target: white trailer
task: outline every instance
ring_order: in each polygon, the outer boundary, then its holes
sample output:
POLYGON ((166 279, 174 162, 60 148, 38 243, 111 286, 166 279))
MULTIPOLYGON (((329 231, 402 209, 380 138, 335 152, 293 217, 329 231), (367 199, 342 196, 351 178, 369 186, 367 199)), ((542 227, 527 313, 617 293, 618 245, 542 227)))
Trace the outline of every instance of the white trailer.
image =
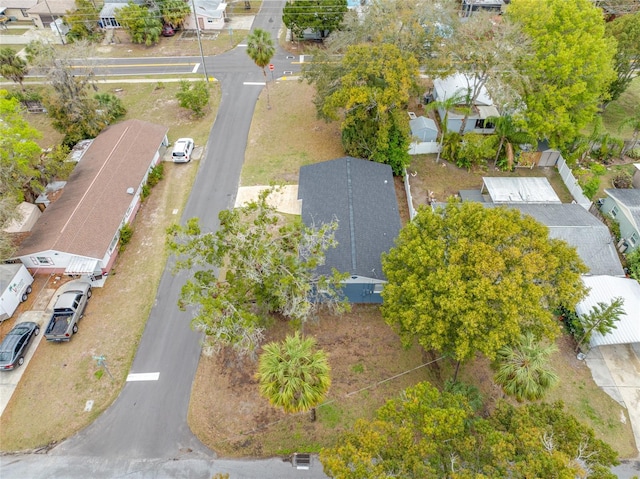
POLYGON ((11 317, 20 303, 26 300, 28 295, 32 289, 33 278, 27 269, 22 263, 16 264, 0 264, 0 322, 1 322, 11 317))

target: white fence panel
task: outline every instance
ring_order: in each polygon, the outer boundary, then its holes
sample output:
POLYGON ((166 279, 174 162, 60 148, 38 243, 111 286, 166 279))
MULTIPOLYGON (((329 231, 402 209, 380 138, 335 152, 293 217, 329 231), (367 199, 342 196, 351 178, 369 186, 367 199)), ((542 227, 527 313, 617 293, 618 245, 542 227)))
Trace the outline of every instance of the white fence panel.
POLYGON ((406 169, 404 169, 404 178, 403 176, 405 190, 408 206, 410 216, 410 220, 413 220, 417 213, 414 207, 411 193, 411 189, 409 181, 409 176, 406 169))
POLYGON ((436 153, 439 151, 439 146, 438 142, 412 142, 409 148, 409 155, 427 154, 436 153))
POLYGON ((557 167, 563 181, 569 190, 572 196, 576 202, 586 209, 589 210, 592 203, 582 192, 582 190, 571 170, 567 165, 563 157, 559 156, 557 163, 557 167))

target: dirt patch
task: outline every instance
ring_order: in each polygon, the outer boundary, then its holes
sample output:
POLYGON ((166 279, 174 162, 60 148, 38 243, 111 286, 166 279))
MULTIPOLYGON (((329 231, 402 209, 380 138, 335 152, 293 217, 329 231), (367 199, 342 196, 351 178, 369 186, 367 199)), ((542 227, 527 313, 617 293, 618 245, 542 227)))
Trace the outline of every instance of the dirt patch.
MULTIPOLYGON (((305 333, 316 338, 319 347, 328 353, 332 372, 332 386, 324 404, 318 408, 318 420, 312 423, 307 414, 287 415, 272 407, 259 394, 255 377, 256 363, 249 360, 239 361, 233 354, 223 354, 217 357, 203 358, 200 362, 192 394, 188 423, 201 440, 221 454, 234 457, 287 455, 293 452, 317 452, 321 446, 331 443, 338 434, 349 429, 358 417, 371 417, 378 407, 405 388, 422 380, 435 381, 433 370, 427 367, 414 369, 425 362, 420 348, 403 349, 396 334, 384 323, 377 306, 355 306, 352 312, 340 317, 322 316, 317 323, 305 326, 305 333)), ((268 333, 267 342, 280 340, 293 331, 287 323, 279 322, 268 333)))

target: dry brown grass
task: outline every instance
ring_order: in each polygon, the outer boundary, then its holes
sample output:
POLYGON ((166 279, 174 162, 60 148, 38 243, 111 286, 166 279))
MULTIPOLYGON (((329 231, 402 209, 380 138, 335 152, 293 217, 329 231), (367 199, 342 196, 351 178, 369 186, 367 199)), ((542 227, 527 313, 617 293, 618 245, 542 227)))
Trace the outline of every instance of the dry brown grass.
POLYGON ((178 165, 167 163, 165 167, 165 179, 157 185, 138 213, 133 238, 118 258, 111 276, 103 288, 96 288, 79 327, 79 333, 68 343, 40 343, 0 421, 0 444, 3 451, 28 449, 60 441, 92 422, 117 396, 126 378, 155 296, 158 283, 165 266, 167 256, 164 247, 165 228, 176 220, 173 209, 183 210, 198 164, 178 165), (105 374, 100 378, 96 377, 97 366, 94 355, 104 355, 114 381, 105 374), (87 400, 94 400, 93 410, 88 413, 83 411, 87 400))
POLYGON ((251 127, 241 177, 241 186, 266 185, 272 183, 297 184, 300 166, 341 157, 345 155, 341 144, 339 123, 328 123, 317 118, 315 107, 312 102, 314 87, 295 81, 278 81, 269 85, 271 109, 267 108, 265 90, 262 94, 256 108, 251 127))
MULTIPOLYGON (((423 380, 435 380, 428 367, 411 370, 426 362, 420 348, 402 349, 398 338, 384 322, 377 307, 360 305, 341 317, 322 316, 318 323, 305 327, 305 333, 317 338, 319 348, 328 353, 332 372, 332 386, 324 404, 318 408, 318 420, 312 423, 307 414, 287 415, 271 407, 266 400, 260 397, 254 375, 257 364, 249 360, 239 361, 233 355, 201 359, 193 388, 189 416, 190 426, 199 439, 221 454, 234 457, 287 455, 293 452, 317 452, 323 446, 333 443, 339 433, 350 429, 357 418, 370 418, 378 407, 405 388, 423 380), (408 371, 412 372, 381 384, 376 383, 408 371)), ((284 323, 278 323, 268 332, 268 341, 278 341, 293 330, 284 323)))

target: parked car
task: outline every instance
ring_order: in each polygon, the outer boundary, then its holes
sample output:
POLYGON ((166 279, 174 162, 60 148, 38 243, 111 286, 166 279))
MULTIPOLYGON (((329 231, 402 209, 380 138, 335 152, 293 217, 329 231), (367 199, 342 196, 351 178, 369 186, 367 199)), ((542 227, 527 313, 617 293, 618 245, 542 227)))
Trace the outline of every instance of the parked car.
POLYGON ((39 334, 40 328, 38 324, 34 322, 22 322, 15 325, 11 331, 9 332, 0 345, 0 371, 9 371, 24 363, 24 358, 33 337, 39 334))
POLYGON ((176 32, 174 27, 172 25, 168 24, 164 24, 162 28, 162 36, 166 37, 170 37, 175 35, 176 32))
POLYGON ((175 163, 189 162, 194 148, 194 140, 191 138, 180 138, 175 142, 172 153, 172 158, 175 163))
POLYGON ((58 296, 53 308, 52 314, 44 333, 45 339, 49 341, 70 341, 72 335, 78 332, 78 323, 83 316, 88 301, 92 294, 91 284, 83 280, 75 280, 67 283, 58 289, 58 296))

